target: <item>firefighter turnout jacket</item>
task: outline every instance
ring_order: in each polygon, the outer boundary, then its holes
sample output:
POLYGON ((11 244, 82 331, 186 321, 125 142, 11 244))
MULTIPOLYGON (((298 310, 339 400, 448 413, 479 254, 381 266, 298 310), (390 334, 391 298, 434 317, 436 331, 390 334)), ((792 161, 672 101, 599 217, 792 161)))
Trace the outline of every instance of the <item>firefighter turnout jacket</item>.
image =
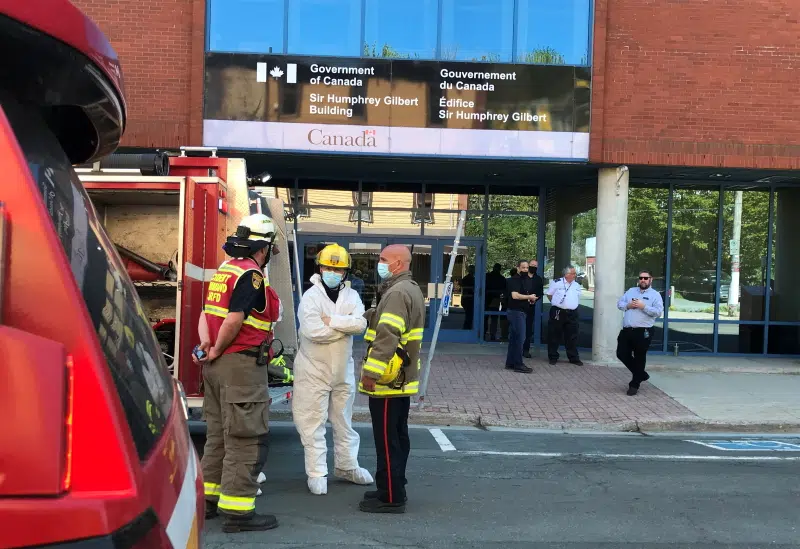
POLYGON ((362 374, 377 381, 374 391, 367 391, 359 382, 359 391, 374 397, 403 397, 417 394, 419 389, 420 353, 425 321, 425 306, 424 297, 417 283, 413 280, 411 272, 407 271, 392 276, 378 287, 379 299, 377 306, 365 313, 368 323, 368 328, 364 337, 368 344, 368 348, 363 365, 362 374), (383 384, 379 381, 390 368, 390 362, 399 360, 398 355, 402 357, 405 365, 394 383, 383 384))
POLYGON ((272 336, 273 323, 278 320, 280 312, 280 301, 275 291, 265 281, 261 270, 255 260, 248 258, 228 260, 220 266, 209 284, 204 306, 211 341, 215 342, 223 322, 228 314, 232 295, 238 281, 245 273, 253 272, 252 283, 256 290, 263 284, 266 307, 262 310, 250 310, 238 334, 223 354, 233 353, 259 346, 265 339, 269 341, 272 336))

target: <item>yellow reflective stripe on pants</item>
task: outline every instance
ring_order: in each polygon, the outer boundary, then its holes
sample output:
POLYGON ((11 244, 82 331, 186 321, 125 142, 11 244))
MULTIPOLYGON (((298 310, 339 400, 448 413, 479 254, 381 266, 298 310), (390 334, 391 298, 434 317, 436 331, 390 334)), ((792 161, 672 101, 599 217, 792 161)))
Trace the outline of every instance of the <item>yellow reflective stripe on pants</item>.
POLYGON ((228 496, 224 494, 220 494, 218 504, 218 509, 245 512, 253 511, 255 508, 255 497, 246 497, 228 496))
POLYGON ((204 485, 204 493, 206 497, 213 496, 219 496, 221 489, 221 485, 213 483, 205 482, 204 485))

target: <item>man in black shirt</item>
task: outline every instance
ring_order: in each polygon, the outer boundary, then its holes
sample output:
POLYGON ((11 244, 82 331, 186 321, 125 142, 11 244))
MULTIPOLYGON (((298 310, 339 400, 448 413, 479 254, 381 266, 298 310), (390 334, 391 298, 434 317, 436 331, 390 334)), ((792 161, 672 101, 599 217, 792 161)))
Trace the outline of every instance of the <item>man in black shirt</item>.
MULTIPOLYGON (((530 307, 526 317, 526 336, 523 345, 523 356, 526 358, 532 358, 530 351, 536 316, 537 317, 535 304, 530 307)), ((528 275, 532 283, 531 293, 537 296, 542 296, 544 292, 544 286, 542 277, 537 274, 538 266, 538 260, 532 259, 529 263, 528 275)))
POLYGON ((506 364, 506 368, 523 373, 531 373, 533 369, 524 365, 522 350, 525 339, 527 316, 540 295, 533 293, 533 281, 528 275, 528 261, 520 261, 518 265, 518 275, 507 280, 508 309, 507 315, 510 331, 506 364))

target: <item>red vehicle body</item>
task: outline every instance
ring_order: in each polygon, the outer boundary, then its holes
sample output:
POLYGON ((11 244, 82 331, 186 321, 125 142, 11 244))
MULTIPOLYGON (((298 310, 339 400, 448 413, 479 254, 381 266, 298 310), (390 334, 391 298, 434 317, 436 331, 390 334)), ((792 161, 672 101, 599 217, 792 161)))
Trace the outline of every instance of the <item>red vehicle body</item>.
POLYGON ((130 278, 72 165, 93 161, 115 150, 125 127, 125 104, 121 72, 115 53, 99 29, 67 0, 0 0, 0 165, 4 177, 0 189, 0 418, 0 549, 23 547, 193 548, 200 546, 204 518, 202 475, 187 427, 187 403, 180 385, 172 378, 130 278))

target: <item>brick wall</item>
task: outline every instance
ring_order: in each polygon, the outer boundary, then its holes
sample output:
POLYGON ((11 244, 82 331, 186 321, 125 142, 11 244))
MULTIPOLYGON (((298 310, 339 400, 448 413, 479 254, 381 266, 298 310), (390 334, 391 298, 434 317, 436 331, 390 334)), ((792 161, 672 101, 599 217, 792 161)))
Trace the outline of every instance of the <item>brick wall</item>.
POLYGON ((779 168, 800 168, 800 0, 596 0, 592 110, 591 161, 610 163, 779 168))
POLYGON ((122 146, 157 147, 176 147, 180 145, 200 145, 202 138, 202 101, 205 0, 72 0, 74 4, 95 21, 109 38, 120 58, 124 75, 128 105, 128 125, 122 142, 122 146))

